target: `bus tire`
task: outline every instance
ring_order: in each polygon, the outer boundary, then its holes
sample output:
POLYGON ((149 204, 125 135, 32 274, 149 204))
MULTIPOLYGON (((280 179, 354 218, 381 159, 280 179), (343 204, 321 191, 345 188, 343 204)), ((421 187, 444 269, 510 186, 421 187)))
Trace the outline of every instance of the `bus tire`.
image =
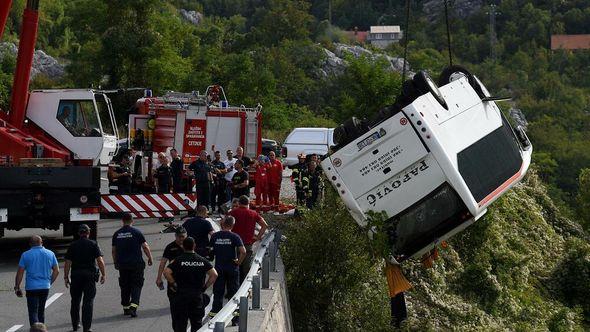
POLYGON ((419 71, 416 75, 415 73, 413 80, 414 84, 421 94, 430 93, 436 99, 438 103, 446 109, 448 109, 447 104, 441 92, 438 87, 438 86, 426 71, 419 71))
POLYGON ((438 82, 439 86, 443 86, 456 80, 462 77, 466 77, 469 83, 476 92, 481 99, 486 97, 480 85, 474 77, 465 67, 457 65, 453 65, 445 68, 441 73, 438 82))

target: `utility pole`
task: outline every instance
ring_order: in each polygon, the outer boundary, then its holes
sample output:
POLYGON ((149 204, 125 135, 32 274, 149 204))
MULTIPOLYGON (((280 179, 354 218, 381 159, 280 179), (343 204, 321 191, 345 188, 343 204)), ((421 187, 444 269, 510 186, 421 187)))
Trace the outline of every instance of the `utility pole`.
POLYGON ((328 20, 330 24, 331 27, 332 24, 332 0, 328 0, 328 20))
POLYGON ((496 52, 495 48, 496 44, 496 16, 500 14, 496 11, 498 7, 494 4, 490 4, 488 13, 489 17, 490 40, 490 56, 493 62, 497 61, 496 60, 496 52))

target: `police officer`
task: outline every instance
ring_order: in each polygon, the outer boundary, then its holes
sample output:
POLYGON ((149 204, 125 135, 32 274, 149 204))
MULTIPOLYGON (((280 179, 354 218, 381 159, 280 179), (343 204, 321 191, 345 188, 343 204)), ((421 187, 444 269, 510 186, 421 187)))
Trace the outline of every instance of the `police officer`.
POLYGON ((103 285, 106 279, 105 266, 102 253, 97 243, 93 240, 89 240, 90 228, 85 223, 79 226, 79 233, 80 239, 72 242, 66 253, 65 257, 64 276, 66 288, 70 288, 71 300, 71 308, 70 312, 73 329, 73 331, 78 331, 80 320, 80 303, 83 296, 82 309, 82 321, 83 331, 91 331, 91 327, 93 312, 93 304, 96 293, 96 283, 99 279, 99 270, 100 272, 100 283, 103 285), (70 279, 70 269, 71 271, 71 282, 70 279))
POLYGON ((239 287, 240 274, 239 267, 246 257, 246 249, 239 235, 232 232, 235 222, 235 218, 231 216, 226 216, 221 223, 222 230, 213 234, 211 238, 210 244, 213 249, 215 260, 215 268, 219 276, 214 284, 213 293, 213 303, 211 311, 209 314, 212 317, 221 310, 223 303, 223 299, 227 289, 227 296, 231 298, 237 291, 239 287), (236 252, 239 252, 239 257, 236 257, 236 252))
POLYGON ((164 275, 169 284, 170 289, 173 295, 170 300, 172 317, 175 332, 186 332, 188 320, 190 320, 191 328, 192 332, 197 331, 202 325, 202 321, 204 314, 204 309, 203 292, 214 283, 217 277, 217 273, 209 261, 194 252, 195 246, 195 242, 193 238, 187 237, 183 242, 184 253, 179 256, 167 266, 164 271, 164 275))
POLYGON ((303 174, 307 168, 306 159, 306 155, 302 153, 298 155, 298 163, 293 166, 292 170, 291 179, 294 183, 296 191, 296 197, 298 205, 305 205, 306 203, 305 191, 303 190, 302 181, 303 174))
MULTIPOLYGON (((184 252, 182 246, 183 241, 187 238, 187 230, 183 227, 178 227, 175 232, 175 240, 168 244, 165 248, 159 266, 156 281, 156 285, 162 290, 164 289, 163 280, 162 281, 163 272, 165 268, 167 263, 172 261, 184 252)), ((172 300, 173 293, 168 286, 167 294, 170 301, 172 300)), ((174 315, 172 315, 172 325, 174 329, 175 324, 174 319, 174 315)))
POLYGON ((129 213, 125 213, 122 218, 123 226, 115 232, 112 238, 112 253, 114 266, 119 272, 119 284, 121 291, 121 304, 123 308, 124 315, 128 315, 132 317, 137 317, 137 310, 139 303, 144 280, 144 275, 145 263, 142 256, 142 249, 148 259, 148 265, 152 266, 152 254, 143 234, 140 230, 132 226, 133 222, 133 218, 129 213))

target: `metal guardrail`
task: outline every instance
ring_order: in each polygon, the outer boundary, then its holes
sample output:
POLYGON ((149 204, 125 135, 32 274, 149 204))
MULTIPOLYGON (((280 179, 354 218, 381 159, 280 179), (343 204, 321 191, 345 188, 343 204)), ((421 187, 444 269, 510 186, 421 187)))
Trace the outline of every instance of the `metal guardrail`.
POLYGON ((264 237, 253 259, 251 267, 244 281, 238 290, 218 313, 198 330, 200 332, 207 332, 211 331, 218 332, 222 332, 234 317, 234 313, 238 308, 240 316, 238 331, 242 332, 247 332, 247 322, 249 306, 248 300, 250 289, 252 289, 252 310, 260 310, 260 289, 269 289, 269 275, 271 270, 274 271, 276 266, 276 257, 281 236, 280 232, 274 230, 264 237))

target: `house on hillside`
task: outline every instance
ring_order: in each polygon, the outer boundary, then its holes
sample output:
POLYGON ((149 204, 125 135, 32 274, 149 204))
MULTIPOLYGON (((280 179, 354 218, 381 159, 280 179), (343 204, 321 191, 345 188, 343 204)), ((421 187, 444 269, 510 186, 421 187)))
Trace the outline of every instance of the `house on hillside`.
POLYGON ((577 35, 551 35, 551 49, 554 50, 563 49, 567 50, 590 49, 590 34, 581 34, 577 35))
POLYGON ((394 43, 398 42, 403 38, 403 34, 399 26, 371 26, 367 38, 367 42, 376 47, 381 48, 385 48, 394 43))

